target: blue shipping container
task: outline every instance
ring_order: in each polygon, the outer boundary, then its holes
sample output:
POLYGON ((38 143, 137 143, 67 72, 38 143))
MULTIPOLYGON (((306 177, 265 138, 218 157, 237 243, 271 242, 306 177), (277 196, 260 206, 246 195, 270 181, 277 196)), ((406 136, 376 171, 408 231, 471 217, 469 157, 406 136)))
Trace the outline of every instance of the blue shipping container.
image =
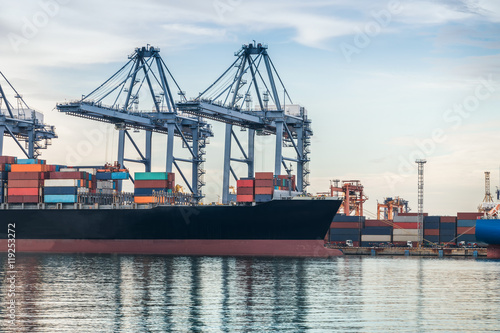
POLYGON ((476 236, 474 235, 462 235, 457 238, 457 242, 465 241, 466 242, 476 242, 476 236))
POLYGON ((440 243, 454 242, 455 243, 457 242, 456 237, 455 235, 451 236, 444 235, 440 235, 439 238, 440 243))
POLYGON ((351 235, 359 235, 360 233, 360 229, 354 228, 331 228, 330 230, 330 234, 334 234, 351 235))
POLYGON ((44 190, 44 194, 47 195, 77 195, 78 193, 78 187, 72 186, 74 187, 45 187, 44 190))
POLYGON ((435 222, 439 223, 440 221, 440 216, 427 216, 425 217, 424 218, 424 224, 428 222, 431 223, 435 222))
POLYGON ((111 173, 109 172, 99 172, 97 173, 96 174, 96 179, 99 180, 109 180, 113 179, 111 177, 111 173))
POLYGON ((429 236, 424 236, 424 241, 427 240, 427 241, 435 243, 439 243, 440 241, 440 236, 434 235, 427 235, 429 236))
POLYGON ((424 229, 439 229, 440 224, 439 220, 438 222, 424 222, 424 229))
POLYGON ((346 240, 359 241, 360 241, 360 235, 347 235, 341 234, 343 235, 335 234, 331 234, 330 232, 330 242, 345 242, 346 240))
POLYGON ((129 174, 126 172, 115 172, 111 173, 111 179, 116 180, 127 180, 129 178, 129 174))
POLYGON ((8 172, 4 171, 0 171, 0 180, 7 180, 8 178, 8 172))
POLYGON ((1 203, 5 202, 3 201, 4 199, 4 194, 3 190, 4 186, 3 182, 0 179, 0 203, 1 203))
POLYGON ((361 234, 364 235, 392 235, 393 229, 392 227, 365 227, 365 228, 361 230, 361 234))
POLYGON ((457 220, 457 227, 474 227, 476 224, 476 220, 457 220))
POLYGON ((44 198, 44 202, 47 203, 76 203, 77 201, 77 196, 75 195, 45 195, 44 198))
POLYGON ((440 223, 440 228, 438 229, 443 230, 456 230, 457 224, 455 223, 440 223))
POLYGON ((333 222, 357 222, 364 221, 365 219, 364 217, 358 216, 347 216, 342 214, 338 214, 333 218, 333 222))
POLYGON ((268 202, 272 200, 272 195, 265 195, 259 194, 261 195, 255 195, 255 202, 268 202))
POLYGON ((17 159, 17 164, 41 164, 43 163, 39 163, 37 159, 17 159))

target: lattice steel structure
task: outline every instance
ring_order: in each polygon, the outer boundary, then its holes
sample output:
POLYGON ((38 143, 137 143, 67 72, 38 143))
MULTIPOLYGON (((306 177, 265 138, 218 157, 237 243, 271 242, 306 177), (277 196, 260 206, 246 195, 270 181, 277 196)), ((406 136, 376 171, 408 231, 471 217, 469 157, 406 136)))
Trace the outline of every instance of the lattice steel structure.
POLYGON ((427 161, 424 159, 420 159, 415 161, 418 165, 418 221, 417 225, 418 231, 418 243, 420 247, 423 243, 423 221, 424 217, 423 213, 424 197, 424 165, 427 161))

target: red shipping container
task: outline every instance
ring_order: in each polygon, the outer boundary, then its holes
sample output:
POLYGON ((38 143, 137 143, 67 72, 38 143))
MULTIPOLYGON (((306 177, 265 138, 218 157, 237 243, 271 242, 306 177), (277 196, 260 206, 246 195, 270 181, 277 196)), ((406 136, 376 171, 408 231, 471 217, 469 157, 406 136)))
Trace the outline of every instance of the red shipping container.
POLYGON ((0 156, 0 164, 15 164, 17 162, 17 158, 16 157, 8 156, 0 156))
POLYGON ((38 195, 36 196, 8 196, 7 198, 7 202, 10 203, 38 203, 39 201, 39 197, 38 195))
POLYGON ((167 178, 167 180, 172 182, 175 183, 175 173, 168 173, 167 178))
POLYGON ((374 220, 366 220, 365 223, 365 227, 381 227, 392 226, 392 221, 374 220))
POLYGON ((475 227, 457 227, 457 235, 465 234, 468 235, 474 235, 475 233, 475 227))
POLYGON ((255 187, 273 187, 274 185, 273 181, 271 178, 270 180, 256 179, 255 182, 255 187))
POLYGON ((77 172, 72 171, 68 172, 50 172, 49 176, 50 178, 51 179, 86 179, 85 174, 87 173, 83 172, 77 172))
POLYGON ((38 196, 39 194, 39 188, 37 187, 35 188, 8 188, 8 196, 38 196))
POLYGON ((8 175, 8 180, 29 180, 38 179, 36 180, 44 179, 44 173, 36 172, 9 172, 8 175))
POLYGON ((478 212, 464 212, 460 213, 457 213, 457 219, 460 220, 473 220, 483 216, 485 214, 478 212))
POLYGON ((244 180, 237 180, 237 186, 238 188, 243 187, 254 187, 254 180, 252 179, 248 179, 244 180))
POLYGON ((334 229, 359 229, 360 227, 360 222, 332 222, 331 224, 331 228, 334 229))
POLYGON ((255 187, 255 194, 258 195, 262 195, 260 194, 267 195, 272 195, 274 191, 274 187, 255 187))
POLYGON ((8 183, 8 187, 11 188, 30 188, 41 187, 42 183, 42 181, 40 180, 10 180, 8 183))
POLYGON ((237 195, 237 202, 253 202, 254 198, 253 195, 237 195))
POLYGON ((418 222, 394 222, 394 229, 398 228, 401 229, 417 229, 418 222))
POLYGON ((439 236, 439 229, 424 229, 424 235, 427 236, 436 235, 434 236, 439 236))
POLYGON ((272 181, 274 177, 273 172, 256 172, 255 175, 255 179, 258 180, 270 180, 272 181))
POLYGON ((254 191, 253 187, 238 187, 237 190, 237 194, 238 196, 243 195, 249 195, 253 196, 254 192, 254 191))
POLYGON ((167 188, 168 186, 168 180, 136 180, 134 184, 134 187, 137 188, 167 188))
POLYGON ((455 216, 441 216, 440 218, 440 222, 443 223, 443 222, 446 223, 456 223, 457 217, 455 216))

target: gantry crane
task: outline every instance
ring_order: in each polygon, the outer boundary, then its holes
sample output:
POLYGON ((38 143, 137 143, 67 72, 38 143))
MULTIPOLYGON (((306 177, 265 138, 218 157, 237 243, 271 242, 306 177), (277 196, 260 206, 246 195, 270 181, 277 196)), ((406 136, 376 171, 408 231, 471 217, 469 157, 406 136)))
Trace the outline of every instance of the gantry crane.
POLYGON ((53 138, 57 138, 55 131, 55 127, 44 124, 44 119, 43 114, 29 107, 23 98, 5 76, 0 72, 1 79, 6 83, 3 87, 0 81, 0 155, 3 155, 3 142, 4 136, 10 136, 21 150, 27 158, 37 158, 41 154, 40 150, 45 149, 50 145, 53 138), (11 103, 11 98, 16 100, 15 104, 11 103), (25 140, 25 147, 19 142, 25 140))
POLYGON ((286 171, 290 171, 284 161, 297 162, 297 191, 304 191, 308 185, 310 141, 312 135, 311 124, 305 108, 293 103, 267 51, 268 47, 254 42, 243 46, 235 55, 237 58, 221 76, 195 99, 176 104, 180 110, 198 116, 226 123, 225 134, 222 203, 228 203, 231 173, 236 181, 238 177, 231 166, 231 161, 247 164, 249 178, 254 176, 254 159, 255 135, 276 135, 274 166, 274 175, 280 175, 282 164, 286 171), (247 149, 244 148, 233 129, 234 125, 248 129, 247 149), (243 156, 243 159, 233 158, 231 151, 233 138, 243 156), (283 157, 283 146, 295 149, 296 158, 283 157))
POLYGON ((384 199, 384 203, 377 203, 377 220, 393 220, 395 213, 409 213, 408 201, 403 199, 399 197, 391 198, 393 197, 389 197, 384 199))
POLYGON ((359 180, 345 180, 341 182, 341 185, 339 180, 332 180, 330 186, 330 196, 334 196, 343 198, 344 200, 338 212, 347 215, 363 216, 363 204, 368 198, 363 192, 364 188, 359 180))
POLYGON ((152 149, 152 132, 159 133, 167 135, 166 154, 166 172, 172 172, 174 165, 196 200, 200 200, 203 196, 201 188, 204 184, 203 176, 205 172, 203 167, 206 144, 213 133, 210 125, 200 117, 186 114, 179 110, 173 96, 172 89, 176 88, 181 99, 185 101, 185 94, 180 88, 160 55, 160 49, 149 45, 137 49, 130 55, 127 63, 100 86, 78 101, 56 105, 59 111, 71 115, 103 122, 112 123, 119 132, 118 143, 118 163, 123 167, 125 162, 141 163, 145 165, 145 171, 151 171, 152 149), (189 158, 174 157, 174 137, 180 137, 184 147, 189 151, 189 158), (145 132, 145 149, 144 154, 138 147, 128 129, 145 132), (125 144, 126 138, 130 141, 141 159, 133 159, 125 158, 125 144), (176 162, 186 162, 192 164, 191 183, 187 178, 176 162))

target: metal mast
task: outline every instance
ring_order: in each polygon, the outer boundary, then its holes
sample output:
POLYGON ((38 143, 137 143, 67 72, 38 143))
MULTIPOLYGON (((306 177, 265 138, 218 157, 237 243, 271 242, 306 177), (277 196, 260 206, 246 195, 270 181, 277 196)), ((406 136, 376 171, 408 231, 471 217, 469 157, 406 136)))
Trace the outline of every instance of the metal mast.
POLYGON ((418 231, 418 243, 420 247, 423 242, 423 221, 424 217, 423 212, 424 194, 423 189, 424 191, 424 165, 427 161, 424 159, 420 159, 415 161, 418 165, 418 217, 417 221, 418 221, 417 225, 418 231))

